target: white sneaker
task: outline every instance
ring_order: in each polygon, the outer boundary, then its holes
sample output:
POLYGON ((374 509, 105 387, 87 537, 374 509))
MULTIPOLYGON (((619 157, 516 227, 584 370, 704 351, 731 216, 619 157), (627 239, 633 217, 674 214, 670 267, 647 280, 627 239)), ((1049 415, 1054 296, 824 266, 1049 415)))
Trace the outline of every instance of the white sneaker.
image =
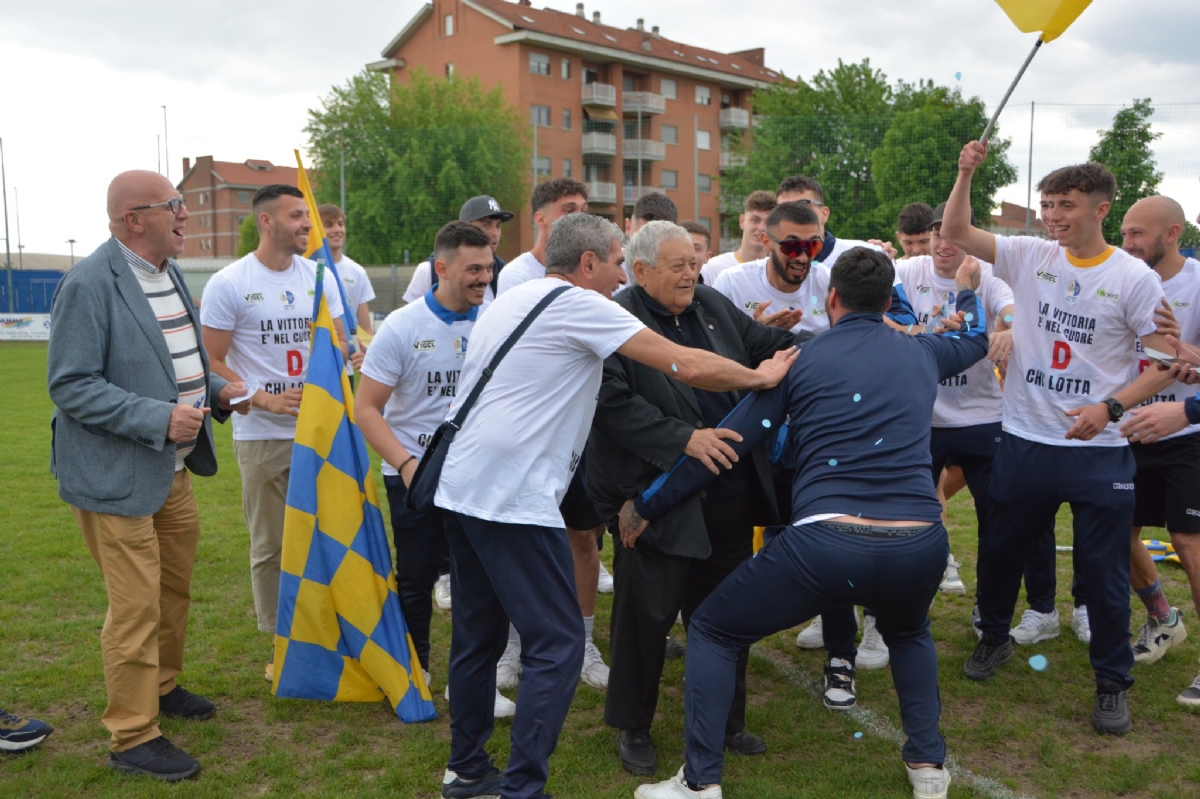
POLYGON ((448 611, 452 608, 450 578, 448 574, 439 577, 434 586, 434 600, 436 605, 439 609, 448 611))
POLYGON ((944 573, 943 579, 939 586, 939 591, 943 593, 957 595, 965 595, 965 586, 960 577, 958 571, 958 565, 951 553, 947 559, 947 564, 944 573))
POLYGON ((599 566, 599 573, 597 589, 598 593, 612 593, 614 590, 614 582, 613 577, 606 568, 602 561, 599 566))
POLYGON ((1038 612, 1032 609, 1026 609, 1018 625, 1010 630, 1010 634, 1017 644, 1025 645, 1037 643, 1058 637, 1060 630, 1060 616, 1057 609, 1047 614, 1038 612))
POLYGON ((603 690, 607 689, 610 669, 604 662, 600 653, 594 642, 588 641, 585 646, 584 657, 581 673, 581 680, 586 684, 596 689, 603 690))
POLYGON ((840 658, 830 658, 824 668, 823 687, 823 703, 826 708, 837 711, 844 711, 853 708, 856 703, 855 667, 847 661, 840 658))
POLYGON ((645 784, 638 786, 634 794, 635 799, 722 799, 722 790, 719 784, 710 786, 699 791, 693 791, 687 785, 684 778, 684 766, 672 779, 653 784, 645 784))
POLYGON ((981 641, 982 637, 981 618, 978 605, 976 603, 973 607, 970 619, 972 627, 977 638, 981 641))
POLYGON ((822 618, 819 614, 809 625, 797 635, 796 644, 799 648, 808 649, 815 649, 824 647, 822 618))
POLYGON ((497 689, 512 689, 517 687, 521 673, 520 655, 521 651, 519 646, 510 641, 497 664, 497 689))
POLYGON ((946 799, 952 775, 944 768, 934 768, 930 767, 914 769, 906 765, 906 771, 913 790, 913 799, 946 799))
POLYGON ((1074 608, 1072 619, 1072 628, 1079 640, 1086 644, 1090 644, 1091 638, 1090 624, 1086 605, 1074 608))
MULTIPOLYGON (((512 717, 515 715, 516 703, 503 696, 498 689, 495 694, 494 705, 494 718, 502 718, 512 717)), ((448 702, 450 699, 449 685, 447 685, 444 692, 444 697, 448 702)))
POLYGON ((874 616, 864 614, 862 639, 858 649, 855 666, 870 670, 884 668, 889 664, 889 651, 876 627, 876 620, 874 616))
POLYGON ((1173 623, 1160 622, 1152 616, 1142 625, 1132 646, 1135 662, 1141 664, 1152 664, 1161 658, 1169 648, 1186 639, 1187 633, 1182 620, 1182 614, 1178 608, 1172 608, 1173 623))
POLYGON ((1176 697, 1177 704, 1193 709, 1200 708, 1200 675, 1198 675, 1191 685, 1176 697))

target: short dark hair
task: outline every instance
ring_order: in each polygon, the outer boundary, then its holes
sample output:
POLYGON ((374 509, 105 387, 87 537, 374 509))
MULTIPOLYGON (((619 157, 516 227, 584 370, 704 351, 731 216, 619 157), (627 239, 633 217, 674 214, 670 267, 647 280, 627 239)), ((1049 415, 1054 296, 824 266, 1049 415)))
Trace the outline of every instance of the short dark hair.
POLYGON ((562 177, 538 184, 534 189, 531 196, 531 210, 535 213, 547 205, 554 202, 563 197, 575 195, 583 196, 586 200, 588 196, 587 186, 583 183, 572 178, 562 177))
POLYGON ((678 222, 678 209, 675 203, 663 193, 653 192, 642 196, 637 201, 633 210, 633 218, 642 220, 643 222, 658 221, 668 221, 674 223, 678 222))
POLYGON ((885 312, 890 305, 895 272, 892 262, 884 253, 867 247, 858 246, 850 249, 841 254, 831 270, 829 287, 837 289, 841 304, 849 311, 885 312))
POLYGON ((1094 198, 1098 197, 1102 201, 1112 202, 1115 196, 1116 186, 1116 178, 1105 166, 1094 162, 1064 167, 1053 171, 1041 179, 1036 187, 1039 192, 1049 194, 1066 194, 1075 189, 1094 198))
POLYGON ((803 202, 788 202, 778 204, 768 216, 766 223, 767 227, 772 228, 777 227, 783 220, 799 225, 820 225, 820 219, 816 212, 810 204, 803 202))
POLYGON ((318 205, 318 214, 322 220, 331 217, 345 219, 345 214, 339 206, 329 203, 318 205))
POLYGON ((776 195, 764 190, 757 190, 748 195, 743 203, 743 212, 756 211, 771 212, 777 204, 776 195))
POLYGON ((808 191, 813 193, 819 202, 824 203, 824 194, 821 185, 814 179, 810 177, 801 175, 787 177, 781 182, 776 192, 776 196, 789 192, 801 192, 808 191))
POLYGON ((933 222, 933 209, 928 205, 922 202, 914 202, 905 206, 898 215, 897 226, 897 231, 902 234, 909 235, 916 235, 928 231, 933 222))
POLYGON ((258 189, 255 194, 252 203, 252 210, 256 212, 262 204, 269 202, 284 196, 296 197, 304 200, 304 194, 297 188, 290 185, 277 183, 264 186, 258 189))
POLYGON ((490 248, 490 238, 485 232, 472 224, 455 220, 446 224, 436 233, 434 248, 434 260, 446 261, 452 252, 462 247, 490 248))
POLYGON ((712 238, 711 231, 703 225, 695 221, 688 220, 683 222, 679 223, 689 234, 704 235, 706 242, 706 248, 711 248, 712 238))

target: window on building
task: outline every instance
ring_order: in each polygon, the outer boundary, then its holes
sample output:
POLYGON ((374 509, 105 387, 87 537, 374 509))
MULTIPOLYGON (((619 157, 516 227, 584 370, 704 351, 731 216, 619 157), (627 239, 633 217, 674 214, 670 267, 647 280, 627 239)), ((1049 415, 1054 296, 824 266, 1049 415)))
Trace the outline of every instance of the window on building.
POLYGON ((565 107, 562 111, 562 130, 572 130, 572 120, 571 109, 565 107))
POLYGON ((637 75, 626 73, 623 76, 623 83, 622 87, 623 91, 629 91, 627 92, 637 91, 637 75))
POLYGON ((550 73, 550 56, 538 53, 530 53, 530 74, 548 76, 550 73))
POLYGON ((721 109, 727 109, 732 107, 731 95, 722 93, 721 98, 721 109))
POLYGON ((711 150, 711 134, 709 131, 699 130, 697 133, 697 148, 701 150, 711 150))
POLYGON ((698 218, 698 223, 711 233, 712 227, 711 218, 703 217, 698 218))
POLYGON ((205 205, 207 201, 207 193, 201 192, 199 195, 199 205, 205 205))
POLYGON ((445 66, 445 75, 447 79, 452 79, 454 75, 455 68, 453 62, 448 62, 445 66))
POLYGON ((572 177, 572 163, 571 159, 563 159, 562 164, 562 177, 572 177))
POLYGON ((549 106, 533 104, 531 107, 531 122, 534 126, 541 127, 550 127, 550 118, 551 110, 549 106))
POLYGON ((674 125, 665 125, 665 124, 660 127, 661 133, 661 138, 664 144, 673 145, 678 145, 678 128, 674 125))
POLYGON ((697 86, 696 89, 695 100, 696 104, 706 106, 711 105, 712 100, 710 87, 704 86, 697 86))
POLYGON ((237 196, 238 202, 242 204, 246 204, 251 202, 251 192, 247 190, 239 190, 237 196))
POLYGON ((551 178, 551 159, 548 157, 535 157, 533 161, 535 176, 537 182, 551 178))
POLYGON ((667 189, 678 189, 678 172, 675 170, 665 170, 661 170, 661 180, 662 188, 667 189))
POLYGON ((571 69, 570 60, 564 57, 561 61, 561 78, 567 80, 571 79, 571 69))
POLYGON ((454 18, 453 14, 448 14, 444 16, 444 36, 450 36, 454 34, 454 18))
POLYGON ((712 189, 712 181, 710 175, 697 175, 697 190, 702 193, 711 193, 712 189))
POLYGON ((675 80, 663 78, 660 82, 660 92, 666 99, 677 100, 677 85, 675 80))

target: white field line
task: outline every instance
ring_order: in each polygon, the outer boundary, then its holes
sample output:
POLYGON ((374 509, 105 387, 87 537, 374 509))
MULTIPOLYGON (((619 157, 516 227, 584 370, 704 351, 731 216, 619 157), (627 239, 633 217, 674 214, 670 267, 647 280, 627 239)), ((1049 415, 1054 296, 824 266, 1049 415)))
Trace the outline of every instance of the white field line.
MULTIPOLYGON (((956 783, 968 786, 982 796, 992 799, 1036 799, 1030 796, 1016 793, 995 780, 975 774, 959 764, 954 756, 948 753, 945 764, 956 783)), ((815 700, 820 701, 823 696, 823 688, 820 682, 794 665, 785 655, 777 650, 756 644, 752 649, 752 654, 770 663, 792 682, 807 690, 815 700)), ((892 742, 899 748, 906 740, 904 733, 887 718, 879 715, 859 704, 843 714, 874 735, 892 742)))

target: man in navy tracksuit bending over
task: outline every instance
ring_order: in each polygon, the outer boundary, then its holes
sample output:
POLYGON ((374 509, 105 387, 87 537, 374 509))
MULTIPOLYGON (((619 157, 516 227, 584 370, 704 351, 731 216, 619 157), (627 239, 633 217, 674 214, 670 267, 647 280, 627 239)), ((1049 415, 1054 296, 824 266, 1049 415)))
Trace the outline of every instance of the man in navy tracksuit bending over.
MULTIPOLYGON (((946 746, 938 728, 937 658, 926 613, 941 581, 948 552, 948 541, 930 471, 929 438, 938 383, 985 357, 989 345, 975 295, 981 279, 978 264, 968 260, 957 273, 957 333, 909 336, 888 327, 882 320, 889 303, 894 269, 884 254, 858 247, 842 256, 832 270, 826 305, 833 328, 805 344, 782 385, 745 399, 721 425, 742 435, 734 450, 740 454, 775 435, 785 419, 789 422, 788 447, 795 461, 791 526, 773 529, 764 548, 725 579, 691 617, 686 672, 686 765, 673 780, 637 788, 638 799, 720 799, 725 721, 733 692, 738 650, 834 606, 865 605, 878 610, 877 625, 888 646, 907 740, 903 753, 916 797, 944 797, 950 780, 943 767, 946 746)), ((686 458, 620 511, 621 533, 627 546, 672 505, 716 478, 697 460, 686 458)))

